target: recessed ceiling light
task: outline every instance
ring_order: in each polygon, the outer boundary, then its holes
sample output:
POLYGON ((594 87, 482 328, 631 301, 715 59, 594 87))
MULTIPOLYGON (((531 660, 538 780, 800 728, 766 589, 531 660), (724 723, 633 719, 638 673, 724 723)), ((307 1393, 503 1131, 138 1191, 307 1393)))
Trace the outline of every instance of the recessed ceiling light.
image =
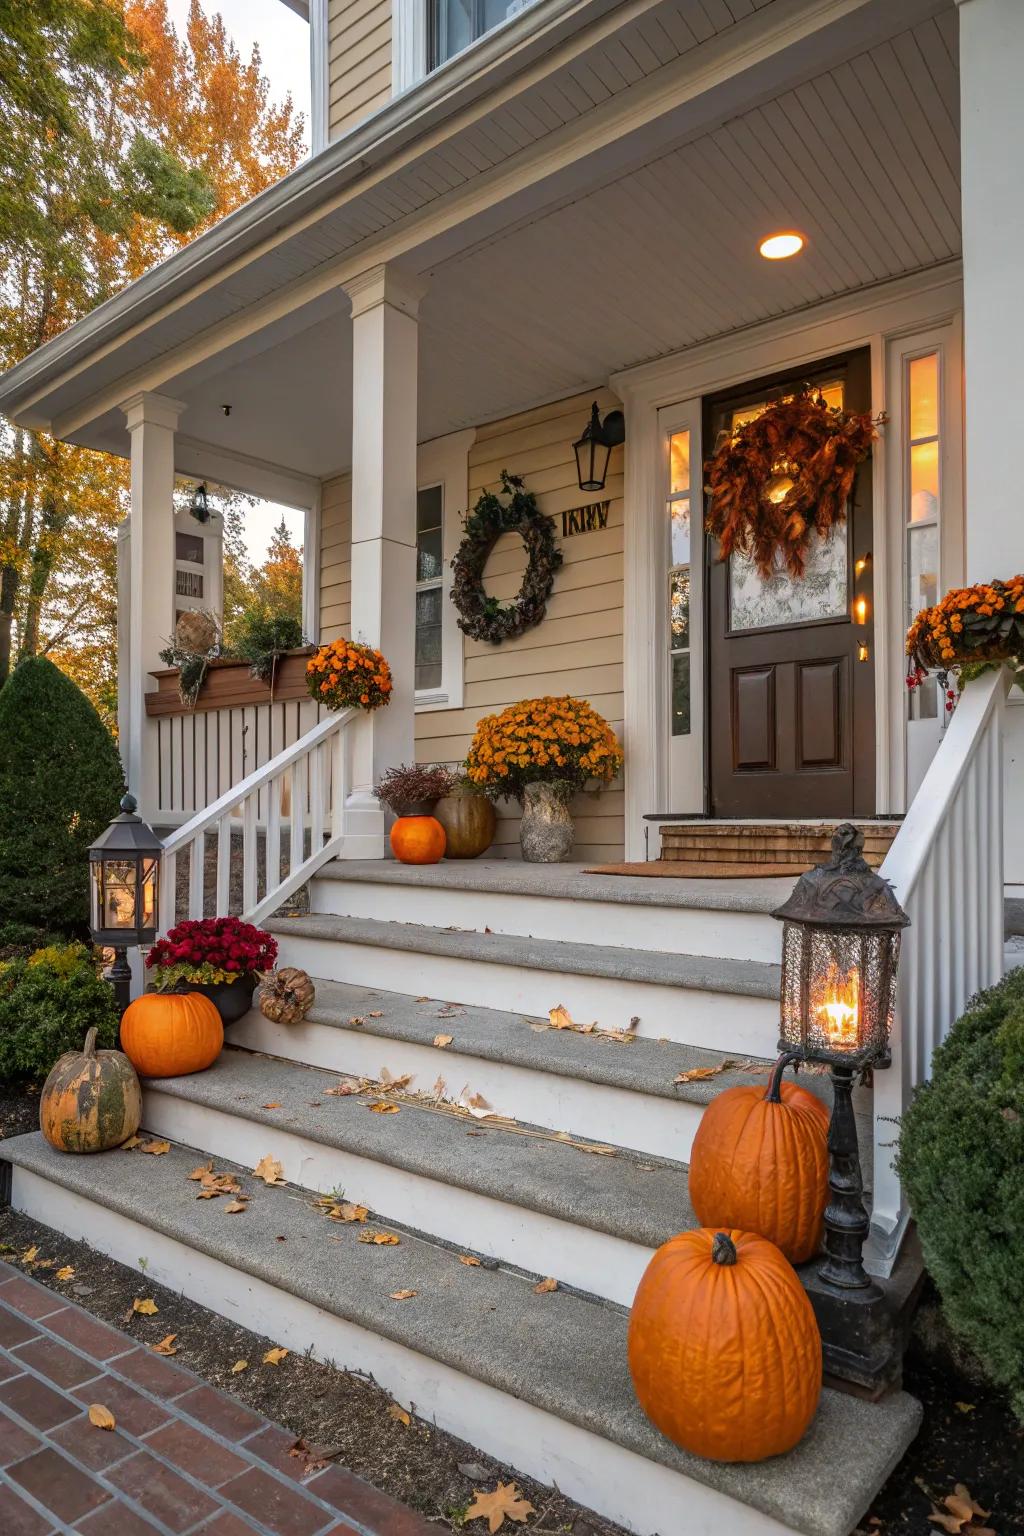
POLYGON ((788 231, 777 233, 766 238, 760 243, 759 250, 762 257, 771 260, 778 260, 793 256, 803 248, 804 240, 802 236, 795 232, 788 231))

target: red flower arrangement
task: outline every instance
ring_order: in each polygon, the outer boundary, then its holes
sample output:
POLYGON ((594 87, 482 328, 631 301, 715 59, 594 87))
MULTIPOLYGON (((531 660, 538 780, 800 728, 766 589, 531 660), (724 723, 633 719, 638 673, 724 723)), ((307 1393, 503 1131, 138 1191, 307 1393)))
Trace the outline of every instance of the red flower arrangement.
POLYGON ((154 985, 157 991, 170 991, 181 981, 204 985, 228 982, 271 970, 277 955, 278 945, 272 935, 234 916, 184 921, 176 925, 149 950, 146 967, 155 970, 154 985))

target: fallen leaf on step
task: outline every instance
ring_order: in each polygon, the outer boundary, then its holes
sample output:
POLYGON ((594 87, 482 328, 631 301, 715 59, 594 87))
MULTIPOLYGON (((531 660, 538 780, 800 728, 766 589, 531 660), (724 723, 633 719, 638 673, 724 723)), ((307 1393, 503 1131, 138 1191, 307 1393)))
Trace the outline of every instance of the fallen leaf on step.
POLYGON ((500 1530, 507 1518, 522 1524, 530 1513, 534 1513, 534 1506, 522 1497, 513 1481, 503 1485, 500 1481, 495 1490, 489 1493, 483 1493, 474 1489, 475 1502, 465 1511, 464 1521, 486 1518, 491 1536, 500 1530))
POLYGON ((346 1223, 365 1222, 367 1218, 368 1212, 367 1207, 349 1202, 343 1202, 331 1206, 327 1213, 329 1219, 346 1223))
POLYGON ((148 1316, 155 1315, 159 1310, 157 1305, 152 1298, 141 1299, 134 1298, 132 1308, 133 1312, 148 1316))
POLYGON ((443 1049, 452 1043, 453 1036, 449 1034, 436 1034, 433 1040, 433 1045, 439 1049, 443 1049))
POLYGON ((387 1068, 382 1066, 380 1070, 379 1082, 382 1090, 387 1091, 401 1091, 408 1087, 414 1074, 408 1073, 398 1077, 394 1077, 387 1068))
POLYGON ((235 1214, 244 1213, 248 1208, 248 1204, 246 1199, 236 1199, 224 1207, 225 1213, 230 1214, 235 1214))
POLYGON ((196 1181, 203 1180, 205 1176, 211 1174, 213 1170, 213 1163, 212 1158, 207 1164, 198 1166, 190 1172, 187 1176, 189 1180, 196 1181))
POLYGON ((110 1431, 114 1429, 116 1421, 109 1409, 99 1403, 89 1405, 88 1414, 89 1420, 93 1426, 110 1431))
POLYGON ((421 1003, 433 1001, 429 997, 423 996, 419 996, 414 1000, 421 1003))
POLYGON ((715 1065, 711 1066, 696 1067, 677 1074, 673 1080, 674 1084, 681 1084, 710 1079, 734 1067, 735 1063, 730 1060, 725 1060, 715 1065))
POLYGON ((600 1144, 590 1144, 573 1140, 572 1144, 576 1150, 586 1153, 601 1156, 616 1156, 617 1152, 615 1148, 611 1146, 600 1144))
POLYGON ((384 1016, 383 1011, 378 1010, 376 1011, 370 1011, 368 1015, 371 1018, 380 1018, 384 1016))
POLYGON ((367 1106, 372 1112, 380 1114, 388 1114, 400 1112, 401 1106, 383 1101, 377 1101, 367 1106))
POLYGON ((533 1288, 534 1294, 545 1294, 550 1293, 558 1289, 558 1282, 552 1277, 546 1277, 536 1284, 533 1288))
POLYGON ((263 1357, 263 1363, 275 1366, 279 1365, 289 1353, 288 1349, 281 1347, 274 1347, 265 1353, 263 1357))
POLYGON ((549 1026, 555 1029, 571 1029, 575 1027, 571 1015, 565 1007, 560 1004, 549 1010, 549 1026))
POLYGON ((254 1176, 259 1178, 269 1185, 273 1185, 284 1182, 282 1164, 278 1161, 273 1159, 269 1154, 260 1159, 253 1171, 254 1176))
POLYGON ((143 1138, 136 1134, 128 1138, 120 1144, 120 1150, 131 1150, 140 1145, 143 1138))
POLYGON ((281 1107, 281 1103, 276 1101, 266 1103, 261 1106, 264 1110, 273 1110, 281 1107))
POLYGON ((351 1016, 348 1021, 348 1025, 355 1027, 361 1026, 365 1021, 362 1016, 351 1016))
POLYGON ((411 1424, 410 1414, 396 1403, 391 1403, 388 1409, 389 1416, 398 1422, 406 1426, 411 1424))
POLYGON ((174 1356, 177 1352, 177 1348, 174 1342, 177 1336, 173 1333, 164 1337, 161 1341, 151 1346, 151 1351, 157 1355, 166 1356, 174 1356))
POLYGON ((492 1114, 492 1106, 479 1092, 467 1096, 465 1087, 458 1102, 464 1108, 475 1118, 481 1119, 486 1118, 492 1114))
POLYGON ((243 1359, 239 1359, 231 1368, 231 1374, 239 1374, 247 1369, 249 1362, 243 1359))
POLYGON ((459 1259, 460 1263, 470 1267, 480 1267, 481 1263, 480 1259, 472 1255, 460 1254, 459 1259))
POLYGON ((401 1301, 413 1298, 417 1296, 417 1291, 413 1289, 402 1289, 390 1294, 390 1299, 401 1301))
POLYGON ((61 1281, 69 1281, 75 1277, 75 1271, 73 1266, 66 1265, 57 1270, 55 1278, 61 1281))
POLYGON ((446 1082, 440 1075, 435 1082, 431 1090, 435 1103, 439 1103, 443 1097, 446 1086, 446 1082))
POLYGON ((31 1264, 37 1260, 39 1250, 37 1244, 26 1249, 21 1256, 21 1262, 31 1264))
POLYGON ((342 1083, 324 1090, 325 1096, 349 1096, 355 1094, 360 1090, 357 1082, 353 1080, 347 1080, 342 1083))
POLYGON ((401 1241, 396 1234, 366 1229, 358 1235, 358 1242, 376 1245, 397 1245, 401 1241))
POLYGON ((326 1467, 328 1463, 326 1458, 321 1452, 312 1449, 300 1438, 289 1448, 288 1456, 302 1461, 302 1477, 308 1477, 313 1473, 326 1467))
POLYGON ((140 1148, 141 1152, 157 1156, 165 1154, 170 1151, 170 1142, 166 1140, 158 1140, 154 1139, 143 1144, 140 1148))

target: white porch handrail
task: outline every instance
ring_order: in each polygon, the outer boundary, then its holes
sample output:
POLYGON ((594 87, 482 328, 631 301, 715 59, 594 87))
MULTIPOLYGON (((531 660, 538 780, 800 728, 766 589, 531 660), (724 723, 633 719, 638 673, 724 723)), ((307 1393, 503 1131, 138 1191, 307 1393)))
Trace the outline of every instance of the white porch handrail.
POLYGON ((300 888, 323 864, 340 853, 349 780, 349 726, 359 713, 351 709, 327 715, 305 734, 180 827, 163 844, 160 899, 161 927, 164 932, 178 920, 177 863, 179 854, 189 849, 187 917, 203 917, 206 891, 206 837, 215 832, 218 840, 213 903, 217 916, 229 912, 233 825, 242 832, 242 917, 259 924, 300 888), (286 872, 282 874, 282 806, 285 781, 290 787, 286 872), (262 880, 258 845, 261 809, 264 839, 262 880))
POLYGON ((1006 668, 985 674, 966 685, 931 764, 880 870, 912 920, 903 936, 891 1068, 874 1077, 874 1178, 872 1230, 882 1270, 895 1258, 908 1216, 893 1161, 900 1121, 916 1086, 929 1076, 932 1054, 973 994, 1000 979, 1003 969, 1003 708, 1010 681, 1006 668))

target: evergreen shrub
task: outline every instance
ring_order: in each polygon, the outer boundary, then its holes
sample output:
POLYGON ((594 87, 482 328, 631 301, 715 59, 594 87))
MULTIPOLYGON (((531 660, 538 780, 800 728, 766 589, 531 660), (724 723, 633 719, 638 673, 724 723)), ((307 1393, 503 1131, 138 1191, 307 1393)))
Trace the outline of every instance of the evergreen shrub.
POLYGON ((118 1014, 111 985, 97 974, 92 953, 84 944, 52 945, 26 958, 0 963, 0 1079, 12 1081, 28 1078, 43 1079, 62 1052, 81 1048, 89 1027, 96 1026, 98 1047, 111 1048, 116 1044, 118 1014))
POLYGON ((1008 1391, 1015 1414, 1024 1422, 1024 968, 972 1000, 932 1059, 932 1079, 918 1090, 902 1124, 898 1164, 919 1229, 926 1266, 935 1283, 950 1327, 967 1345, 992 1380, 1008 1391))

